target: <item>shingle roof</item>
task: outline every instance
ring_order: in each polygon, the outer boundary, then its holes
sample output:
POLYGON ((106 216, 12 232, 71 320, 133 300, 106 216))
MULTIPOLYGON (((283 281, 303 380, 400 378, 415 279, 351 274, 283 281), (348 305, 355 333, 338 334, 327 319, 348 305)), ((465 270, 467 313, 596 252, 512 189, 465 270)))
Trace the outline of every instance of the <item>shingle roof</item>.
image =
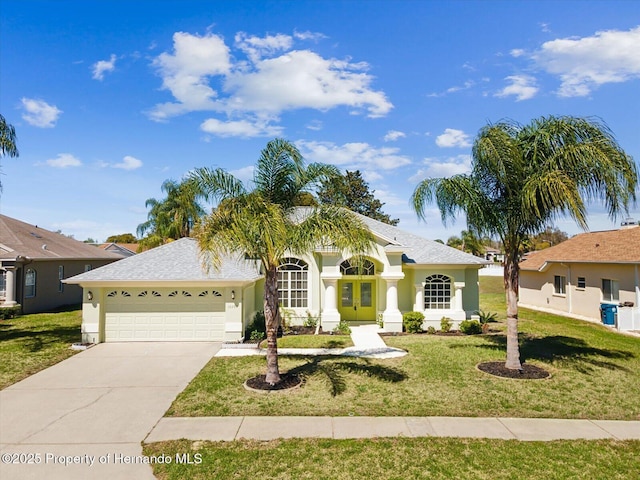
POLYGON ((0 259, 14 259, 18 256, 24 256, 35 260, 50 259, 111 259, 116 260, 122 257, 76 240, 12 218, 0 214, 0 259))
POLYGON ((71 283, 123 281, 198 281, 202 280, 237 281, 255 280, 261 277, 255 261, 249 260, 228 258, 223 260, 221 268, 217 270, 212 268, 207 272, 196 240, 191 238, 184 238, 121 260, 114 263, 70 278, 66 282, 71 283))
POLYGON ((557 245, 543 250, 530 253, 525 260, 520 263, 520 269, 525 270, 538 270, 547 262, 565 262, 572 263, 577 262, 600 263, 640 263, 640 226, 630 228, 622 228, 618 230, 593 232, 579 234, 557 245))

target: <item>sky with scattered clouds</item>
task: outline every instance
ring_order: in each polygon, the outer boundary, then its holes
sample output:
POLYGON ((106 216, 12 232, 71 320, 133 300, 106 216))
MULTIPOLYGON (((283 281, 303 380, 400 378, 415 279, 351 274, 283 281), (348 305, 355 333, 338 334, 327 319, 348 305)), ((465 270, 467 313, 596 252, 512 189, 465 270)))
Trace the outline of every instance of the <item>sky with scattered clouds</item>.
MULTIPOLYGON (((434 205, 427 211, 426 222, 419 222, 408 204, 411 193, 421 179, 469 172, 474 137, 485 124, 508 118, 524 124, 543 115, 595 116, 607 123, 626 152, 640 161, 640 7, 636 1, 534 1, 454 0, 445 2, 409 0, 283 1, 72 1, 3 0, 0 21, 0 112, 16 129, 20 157, 1 159, 3 191, 0 197, 0 213, 81 239, 104 240, 108 235, 131 232, 146 219, 145 199, 162 197, 161 183, 168 178, 178 180, 196 166, 222 167, 248 182, 261 149, 275 136, 295 142, 307 161, 331 163, 344 170, 360 170, 392 218, 400 218, 400 227, 433 239, 445 239, 465 228, 464 218, 445 228, 434 205)), ((600 204, 591 205, 589 223, 592 230, 616 228, 600 204)), ((561 219, 556 226, 572 234, 580 231, 569 219, 561 219)), ((639 207, 630 212, 640 220, 639 207)))

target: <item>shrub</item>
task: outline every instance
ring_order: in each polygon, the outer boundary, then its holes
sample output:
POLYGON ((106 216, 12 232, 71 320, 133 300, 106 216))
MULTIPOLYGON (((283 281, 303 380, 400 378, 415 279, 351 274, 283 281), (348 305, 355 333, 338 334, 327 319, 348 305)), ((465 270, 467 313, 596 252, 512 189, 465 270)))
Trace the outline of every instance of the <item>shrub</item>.
POLYGON ((352 332, 347 322, 343 320, 340 320, 339 324, 333 329, 333 333, 337 334, 348 335, 352 332))
POLYGON ((5 320, 14 318, 20 315, 21 310, 21 306, 19 305, 14 305, 16 306, 8 307, 1 307, 0 310, 0 320, 5 320))
POLYGON ((312 315, 311 312, 307 311, 307 317, 304 321, 303 326, 306 327, 316 328, 316 327, 318 323, 318 317, 312 315))
POLYGON ((266 336, 266 328, 264 312, 262 311, 257 311, 252 321, 246 328, 244 338, 251 338, 254 331, 261 333, 263 337, 266 336))
POLYGON ((481 310, 475 312, 479 317, 479 321, 481 325, 492 322, 496 322, 497 317, 497 313, 487 312, 485 312, 481 310))
POLYGON ((259 342, 263 339, 265 335, 264 332, 263 332, 256 330, 252 330, 250 334, 249 338, 251 342, 259 342))
POLYGON ((427 334, 432 334, 430 335, 436 334, 436 330, 435 327, 431 326, 428 326, 427 330, 427 334))
POLYGON ((482 327, 479 321, 475 320, 465 320, 460 323, 459 328, 461 332, 467 335, 471 335, 480 334, 482 331, 482 327))
POLYGON ((420 312, 408 312, 403 315, 403 325, 406 332, 411 333, 417 333, 422 332, 422 326, 424 319, 424 315, 420 312))
POLYGON ((441 322, 441 331, 445 333, 449 332, 451 329, 453 325, 453 323, 451 319, 447 317, 442 317, 441 322))

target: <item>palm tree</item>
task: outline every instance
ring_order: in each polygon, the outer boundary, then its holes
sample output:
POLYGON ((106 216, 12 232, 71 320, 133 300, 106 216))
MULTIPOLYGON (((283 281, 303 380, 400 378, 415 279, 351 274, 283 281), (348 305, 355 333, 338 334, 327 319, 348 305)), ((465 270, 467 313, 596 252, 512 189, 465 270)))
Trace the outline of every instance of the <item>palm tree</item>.
POLYGON ((632 158, 624 152, 606 125, 600 121, 592 118, 560 117, 549 116, 536 119, 524 126, 509 120, 483 126, 474 142, 472 153, 473 158, 471 172, 446 178, 426 178, 416 188, 412 197, 413 208, 423 220, 425 206, 435 199, 445 224, 461 212, 466 214, 468 228, 476 235, 497 235, 503 243, 505 254, 504 282, 507 304, 507 357, 505 367, 512 369, 521 369, 518 342, 518 312, 519 254, 528 236, 537 234, 557 218, 569 215, 583 229, 587 228, 587 202, 595 200, 603 200, 611 218, 615 218, 635 200, 638 183, 637 167, 632 158))
MULTIPOLYGON (((16 135, 14 126, 6 122, 4 116, 0 114, 0 158, 5 156, 14 157, 20 156, 16 144, 16 135)), ((2 190, 2 184, 0 181, 0 193, 2 190)))
POLYGON ((335 206, 319 205, 295 209, 301 193, 307 193, 321 181, 339 174, 336 167, 314 163, 306 166, 296 146, 282 139, 273 139, 262 151, 254 172, 253 184, 248 188, 239 180, 225 170, 202 168, 194 171, 191 177, 199 186, 205 197, 219 202, 213 212, 203 220, 197 233, 198 241, 208 263, 217 269, 223 257, 238 256, 259 259, 265 275, 264 292, 264 309, 267 339, 267 369, 265 381, 273 385, 280 382, 277 351, 277 331, 279 323, 277 277, 277 270, 282 259, 289 255, 299 255, 311 252, 315 248, 322 246, 348 252, 354 256, 364 255, 374 247, 373 238, 367 227, 350 211, 335 206))
POLYGON ((168 241, 191 236, 194 225, 206 213, 198 201, 199 191, 195 183, 187 180, 179 183, 173 180, 166 180, 162 185, 161 190, 167 194, 166 199, 158 200, 154 198, 147 199, 145 206, 150 209, 148 213, 148 220, 137 227, 138 236, 148 235, 140 241, 141 249, 150 248, 164 244, 168 241))

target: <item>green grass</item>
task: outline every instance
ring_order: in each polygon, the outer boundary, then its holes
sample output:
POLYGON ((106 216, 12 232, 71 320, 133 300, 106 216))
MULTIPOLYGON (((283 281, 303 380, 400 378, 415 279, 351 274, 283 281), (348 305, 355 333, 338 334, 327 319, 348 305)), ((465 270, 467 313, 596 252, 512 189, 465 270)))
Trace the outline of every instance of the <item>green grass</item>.
POLYGON ((352 480, 378 478, 387 480, 458 479, 524 480, 585 479, 634 479, 640 469, 640 441, 573 441, 531 442, 437 438, 395 438, 363 440, 322 440, 312 439, 280 440, 266 442, 246 441, 193 443, 185 440, 144 445, 144 455, 170 455, 174 461, 169 464, 153 464, 154 474, 160 479, 246 479, 267 478, 275 480, 310 479, 352 480), (175 463, 176 454, 188 454, 193 461, 199 453, 201 462, 198 466, 175 463))
POLYGON ((81 310, 73 310, 56 313, 36 314, 26 315, 11 319, 0 321, 0 389, 4 388, 77 353, 69 348, 72 343, 80 341, 81 310))
POLYGON ((350 336, 346 335, 286 335, 279 339, 278 340, 278 348, 344 348, 354 346, 350 336))
POLYGON ((295 370, 305 377, 306 383, 301 389, 286 394, 262 395, 246 391, 241 384, 248 378, 265 372, 264 357, 213 358, 192 382, 176 399, 166 415, 172 416, 265 415, 315 415, 500 416, 640 420, 640 339, 615 333, 600 325, 522 309, 520 313, 521 354, 524 361, 544 367, 552 373, 551 378, 543 380, 512 380, 497 378, 479 371, 474 367, 480 362, 505 359, 504 295, 501 291, 500 279, 482 278, 482 309, 498 312, 499 322, 491 324, 493 333, 488 335, 450 337, 427 335, 409 335, 384 338, 388 345, 407 350, 409 354, 403 358, 374 360, 340 357, 307 357, 279 356, 281 371, 295 370))

